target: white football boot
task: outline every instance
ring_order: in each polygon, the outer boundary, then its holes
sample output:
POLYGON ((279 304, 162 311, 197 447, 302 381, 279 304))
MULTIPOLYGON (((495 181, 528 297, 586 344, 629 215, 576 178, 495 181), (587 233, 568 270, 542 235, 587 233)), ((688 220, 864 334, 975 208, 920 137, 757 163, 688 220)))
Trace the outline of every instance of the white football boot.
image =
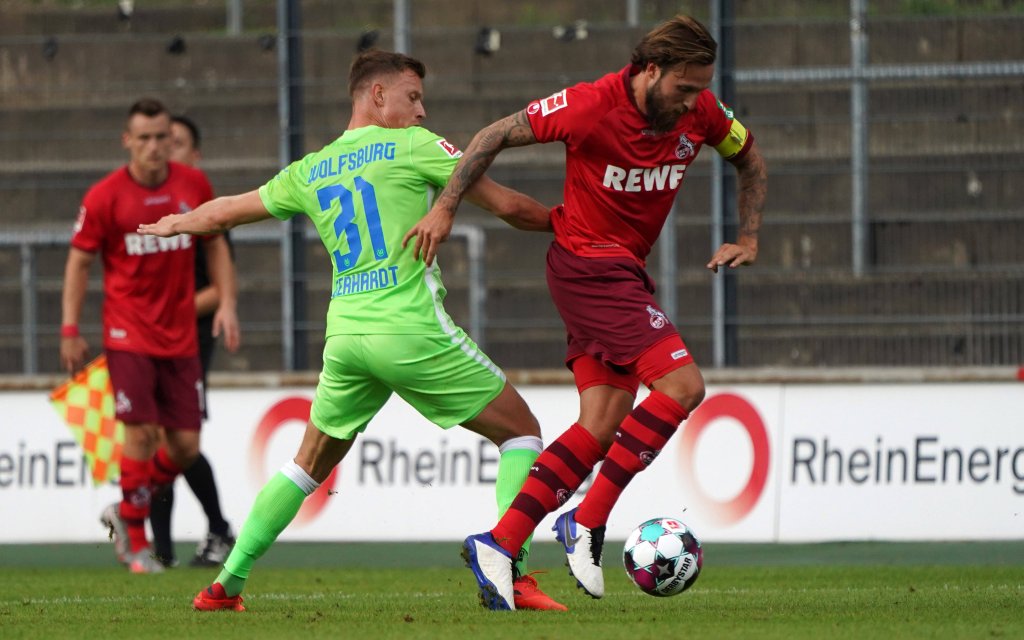
POLYGON ((480 592, 479 596, 482 606, 492 610, 514 610, 513 563, 510 553, 497 544, 490 532, 468 536, 463 543, 462 557, 475 576, 480 592))
POLYGON ((603 571, 601 565, 605 529, 604 525, 591 529, 577 523, 575 519, 576 508, 558 516, 552 530, 556 533, 556 538, 563 546, 571 575, 576 578, 578 586, 595 599, 603 597, 604 593, 603 571))

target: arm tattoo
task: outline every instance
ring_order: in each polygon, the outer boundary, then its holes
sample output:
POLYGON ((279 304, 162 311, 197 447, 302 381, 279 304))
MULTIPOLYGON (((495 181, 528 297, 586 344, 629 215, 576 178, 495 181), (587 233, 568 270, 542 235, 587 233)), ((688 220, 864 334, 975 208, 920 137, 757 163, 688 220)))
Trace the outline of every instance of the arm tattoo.
POLYGON ((455 169, 447 185, 438 198, 438 203, 442 203, 454 210, 468 189, 489 167, 502 148, 532 144, 537 141, 530 126, 525 111, 520 111, 490 125, 479 132, 474 137, 455 169))
POLYGON ((763 207, 766 200, 767 188, 767 174, 766 165, 762 156, 756 149, 752 149, 736 166, 738 173, 738 211, 740 219, 739 235, 756 236, 761 225, 763 207))

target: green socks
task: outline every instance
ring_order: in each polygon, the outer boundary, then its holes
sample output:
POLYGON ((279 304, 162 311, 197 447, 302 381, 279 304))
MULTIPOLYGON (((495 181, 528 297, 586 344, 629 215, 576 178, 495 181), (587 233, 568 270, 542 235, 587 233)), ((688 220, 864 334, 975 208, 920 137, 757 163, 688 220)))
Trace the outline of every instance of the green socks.
MULTIPOLYGON (((538 458, 542 445, 540 439, 530 436, 526 436, 509 440, 501 448, 495 488, 499 517, 503 515, 509 507, 520 490, 527 478, 534 461, 538 458), (529 448, 512 448, 508 445, 516 446, 529 445, 529 448)), ((530 543, 532 539, 532 533, 524 543, 515 561, 515 575, 526 575, 530 543)))
MULTIPOLYGON (((269 480, 258 495, 222 571, 216 581, 223 586, 227 595, 233 597, 241 593, 253 565, 266 551, 297 514, 308 494, 292 479, 285 474, 286 470, 294 474, 295 469, 302 471, 296 464, 293 469, 288 469, 288 465, 269 480)), ((315 484, 303 471, 303 479, 315 484)))

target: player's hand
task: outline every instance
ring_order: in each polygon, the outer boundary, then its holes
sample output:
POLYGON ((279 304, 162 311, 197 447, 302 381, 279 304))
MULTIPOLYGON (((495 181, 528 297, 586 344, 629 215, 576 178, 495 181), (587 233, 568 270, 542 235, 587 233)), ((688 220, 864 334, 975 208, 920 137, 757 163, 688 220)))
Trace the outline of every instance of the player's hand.
POLYGON ((720 246, 706 266, 711 271, 717 273, 719 268, 723 266, 735 267, 752 264, 756 259, 758 249, 756 239, 740 239, 736 244, 724 243, 720 246))
POLYGON ((69 375, 73 375, 77 371, 84 365, 88 357, 88 345, 84 338, 80 336, 73 337, 61 337, 60 352, 61 366, 69 375))
POLYGON ((170 237, 178 234, 173 227, 176 221, 181 218, 184 214, 172 214, 163 217, 155 223, 149 224, 139 224, 137 232, 143 235, 152 235, 162 237, 170 237))
POLYGON ((240 345, 240 328, 236 310, 234 307, 224 304, 220 304, 213 318, 213 331, 212 336, 217 337, 223 335, 224 345, 229 352, 236 352, 240 345))
POLYGON ((403 248, 407 246, 410 239, 415 236, 416 240, 413 255, 418 260, 422 254, 426 266, 431 265, 442 243, 448 239, 453 225, 454 217, 454 212, 446 208, 435 205, 428 213, 407 232, 403 238, 402 244, 403 248))

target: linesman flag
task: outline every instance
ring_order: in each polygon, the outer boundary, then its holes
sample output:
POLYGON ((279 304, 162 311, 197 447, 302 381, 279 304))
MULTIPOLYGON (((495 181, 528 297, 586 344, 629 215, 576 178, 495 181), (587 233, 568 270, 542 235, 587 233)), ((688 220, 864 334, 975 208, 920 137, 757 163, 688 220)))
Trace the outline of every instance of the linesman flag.
POLYGON ((82 448, 90 468, 94 484, 99 485, 120 477, 119 465, 124 441, 124 425, 115 418, 115 401, 105 355, 100 355, 81 370, 72 378, 52 391, 50 395, 51 404, 67 425, 82 448))

